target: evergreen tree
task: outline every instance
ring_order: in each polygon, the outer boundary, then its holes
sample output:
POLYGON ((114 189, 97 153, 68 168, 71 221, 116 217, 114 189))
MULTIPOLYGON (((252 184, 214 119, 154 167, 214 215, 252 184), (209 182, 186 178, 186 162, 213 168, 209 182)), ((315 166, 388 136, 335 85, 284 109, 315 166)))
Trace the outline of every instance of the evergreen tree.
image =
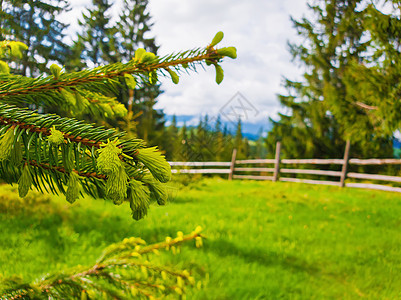
POLYGON ((188 144, 189 140, 188 131, 185 121, 184 125, 180 128, 178 138, 178 142, 177 140, 178 147, 172 158, 172 160, 177 161, 189 161, 189 154, 190 152, 188 144))
POLYGON ((244 159, 248 158, 249 151, 248 146, 248 140, 243 138, 242 133, 242 122, 240 118, 239 117, 237 124, 236 132, 234 142, 234 148, 237 149, 237 158, 240 159, 244 159))
MULTIPOLYGON (((156 147, 147 147, 142 140, 127 137, 125 133, 99 127, 71 118, 64 118, 54 114, 45 114, 17 107, 22 103, 32 105, 60 105, 74 112, 93 106, 110 114, 121 113, 121 108, 111 104, 103 98, 113 90, 118 82, 124 80, 130 85, 134 81, 141 81, 150 85, 149 76, 164 75, 161 71, 168 69, 173 81, 177 82, 178 75, 170 68, 182 69, 189 65, 192 71, 205 62, 211 62, 216 66, 216 73, 221 72, 220 63, 225 56, 236 58, 236 51, 233 47, 216 49, 215 45, 222 39, 215 37, 208 47, 178 53, 162 59, 145 50, 137 50, 134 58, 126 63, 117 63, 72 73, 63 72, 62 68, 54 64, 50 68, 52 75, 35 78, 10 75, 7 63, 0 61, 0 178, 9 183, 18 183, 19 196, 24 197, 32 187, 42 192, 64 193, 68 202, 73 203, 83 194, 112 201, 116 206, 129 201, 133 219, 137 220, 146 216, 151 200, 161 205, 166 204, 167 194, 163 184, 171 178, 171 168, 156 147)), ((33 284, 20 283, 10 280, 0 286, 0 298, 49 299, 65 299, 69 298, 94 299, 105 298, 122 299, 144 289, 146 297, 170 293, 159 288, 157 278, 164 278, 163 269, 134 259, 159 248, 168 247, 188 239, 199 238, 199 229, 187 238, 181 234, 153 247, 146 247, 141 239, 130 239, 107 249, 92 268, 84 269, 80 268, 47 277, 33 284), (125 268, 137 265, 151 272, 151 276, 135 277, 138 272, 124 272, 125 268), (87 280, 77 280, 83 277, 87 280)), ((27 46, 19 42, 1 41, 0 46, 0 58, 7 56, 19 57, 27 46)), ((182 294, 182 280, 186 279, 190 282, 189 275, 174 273, 172 277, 177 280, 178 294, 182 294)), ((223 36, 218 32, 217 37, 223 36)))
POLYGON ((399 100, 401 93, 399 81, 401 71, 399 67, 401 63, 401 54, 400 50, 401 40, 401 23, 399 13, 400 5, 398 0, 380 2, 376 5, 370 4, 361 12, 364 23, 365 36, 369 36, 368 48, 364 57, 358 61, 354 59, 344 73, 345 83, 348 94, 340 101, 331 101, 330 106, 337 118, 346 126, 354 132, 360 131, 364 128, 373 128, 377 136, 391 137, 394 131, 401 129, 401 105, 399 100), (386 5, 385 11, 382 5, 386 5))
POLYGON ((135 54, 136 49, 141 48, 156 54, 159 48, 156 44, 155 38, 148 36, 152 25, 151 20, 151 16, 147 10, 148 0, 124 0, 123 5, 117 26, 118 30, 117 34, 119 51, 119 56, 121 61, 129 61, 135 54))
MULTIPOLYGON (((124 0, 120 15, 116 24, 112 24, 110 10, 112 3, 108 0, 93 0, 91 9, 83 14, 83 19, 80 23, 82 30, 72 50, 73 54, 66 69, 76 70, 85 66, 88 59, 94 66, 111 63, 118 61, 127 62, 133 58, 137 49, 142 48, 157 55, 158 47, 154 37, 148 37, 152 25, 150 16, 147 10, 148 1, 140 0, 124 0)), ((126 122, 135 122, 136 135, 144 140, 150 145, 158 145, 163 149, 167 147, 164 133, 163 135, 165 121, 163 111, 153 109, 161 92, 159 82, 152 85, 138 85, 135 89, 122 85, 116 95, 117 99, 133 112, 126 117, 126 122), (128 120, 128 116, 135 117, 135 119, 128 120)), ((124 125, 115 121, 109 120, 110 125, 124 125)))
POLYGON ((165 143, 164 148, 166 152, 166 158, 169 160, 174 160, 174 158, 177 154, 177 152, 181 151, 180 147, 181 145, 181 141, 179 137, 179 131, 177 127, 177 122, 176 117, 174 114, 170 125, 166 130, 164 139, 165 143))
POLYGON ((27 1, 15 0, 13 1, 1 1, 0 28, 0 40, 14 40, 22 42, 28 46, 28 50, 19 57, 13 60, 12 69, 14 73, 21 74, 27 76, 37 76, 41 73, 49 73, 48 67, 49 62, 56 62, 63 65, 70 50, 63 41, 66 25, 56 20, 58 15, 68 9, 68 2, 65 0, 57 1, 57 4, 49 4, 48 1, 31 0, 27 1))
POLYGON ((219 114, 218 116, 215 125, 214 134, 215 138, 214 147, 216 155, 215 159, 217 160, 215 161, 225 161, 226 156, 225 154, 227 146, 228 141, 227 140, 224 136, 222 131, 222 127, 221 118, 219 114))
POLYGON ((267 139, 267 145, 270 155, 274 155, 276 140, 281 138, 284 157, 342 157, 345 141, 350 138, 352 143, 351 151, 353 156, 389 156, 392 152, 392 145, 391 138, 382 137, 376 133, 373 127, 366 122, 365 113, 359 109, 349 108, 345 109, 344 103, 348 97, 348 92, 345 74, 350 65, 355 62, 360 62, 366 53, 368 45, 365 40, 363 14, 356 9, 367 2, 362 0, 321 0, 309 8, 314 12, 314 17, 310 20, 304 18, 300 21, 293 20, 294 25, 300 35, 309 41, 305 44, 290 44, 290 49, 294 59, 301 61, 308 71, 304 74, 304 82, 285 81, 288 95, 280 95, 280 102, 291 110, 289 115, 280 115, 280 120, 273 122, 274 126, 267 139), (359 124, 358 131, 352 130, 340 122, 340 111, 350 117, 351 121, 359 124))
MULTIPOLYGON (((116 30, 111 22, 111 16, 109 11, 113 4, 108 0, 92 0, 92 8, 87 9, 87 11, 82 13, 82 20, 78 20, 81 27, 81 33, 79 33, 73 49, 79 54, 78 50, 82 49, 81 56, 80 54, 81 61, 86 67, 88 66, 97 67, 103 65, 117 62, 119 57, 116 47, 115 36, 116 30)), ((82 66, 80 64, 77 66, 68 65, 68 68, 78 68, 82 66)))
MULTIPOLYGON (((152 36, 151 31, 152 24, 150 15, 148 11, 148 0, 124 0, 123 5, 117 26, 117 35, 118 47, 121 61, 127 61, 131 59, 138 48, 142 48, 153 53, 157 54, 159 48, 156 44, 156 39, 152 36)), ((169 134, 165 134, 165 122, 164 113, 159 110, 155 110, 154 107, 157 102, 157 98, 162 92, 159 83, 151 86, 140 86, 134 90, 132 99, 133 109, 136 113, 140 111, 143 113, 137 118, 137 136, 144 139, 149 145, 160 145, 161 148, 167 151, 170 143, 166 138, 169 134)), ((124 89, 119 96, 119 100, 124 103, 130 103, 129 97, 126 97, 130 90, 124 89)))

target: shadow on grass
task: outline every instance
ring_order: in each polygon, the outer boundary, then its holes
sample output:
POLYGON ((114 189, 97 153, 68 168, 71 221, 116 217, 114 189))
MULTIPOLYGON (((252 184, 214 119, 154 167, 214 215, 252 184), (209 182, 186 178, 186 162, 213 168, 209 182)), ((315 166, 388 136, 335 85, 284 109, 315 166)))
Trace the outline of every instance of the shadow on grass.
POLYGON ((239 258, 248 263, 254 263, 268 267, 271 266, 280 266, 284 268, 299 272, 305 272, 311 275, 316 275, 320 273, 320 269, 295 256, 285 254, 258 248, 241 249, 232 243, 223 239, 218 240, 208 240, 204 247, 204 251, 210 251, 222 257, 233 256, 239 257, 239 258))

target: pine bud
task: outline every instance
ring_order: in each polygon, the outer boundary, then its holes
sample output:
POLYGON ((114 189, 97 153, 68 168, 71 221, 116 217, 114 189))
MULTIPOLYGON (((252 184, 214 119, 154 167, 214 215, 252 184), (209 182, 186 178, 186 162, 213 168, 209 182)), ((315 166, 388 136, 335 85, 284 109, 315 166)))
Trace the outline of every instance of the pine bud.
POLYGON ((224 72, 220 65, 216 64, 215 63, 216 75, 216 83, 219 84, 223 81, 224 77, 224 72))
POLYGON ((181 276, 178 276, 177 279, 177 283, 178 287, 182 288, 184 284, 183 285, 183 280, 181 276))
POLYGON ((210 45, 212 47, 218 44, 219 43, 220 43, 224 36, 224 33, 222 31, 218 31, 220 32, 217 32, 212 41, 210 45))
POLYGON ((50 66, 50 70, 55 79, 58 79, 61 72, 61 67, 55 64, 53 64, 50 66))
POLYGON ((81 188, 78 174, 72 171, 70 174, 70 176, 67 184, 66 199, 71 204, 75 202, 79 197, 80 190, 81 188))
POLYGON ((134 90, 136 86, 136 81, 134 77, 130 74, 125 73, 124 76, 125 82, 128 88, 134 90))
POLYGON ((150 173, 146 173, 142 178, 143 179, 140 180, 149 185, 148 186, 150 191, 151 198, 155 199, 159 205, 163 205, 167 204, 168 194, 164 185, 158 181, 154 179, 152 175, 150 173))
POLYGON ((114 113, 110 105, 111 104, 105 103, 100 103, 98 107, 103 113, 106 117, 111 118, 114 114, 114 113))
POLYGON ((68 90, 63 88, 61 88, 60 92, 66 101, 69 105, 74 106, 76 105, 76 99, 75 95, 68 90))
POLYGON ((12 152, 11 150, 10 161, 13 165, 18 167, 21 166, 22 162, 23 155, 21 143, 20 142, 16 142, 14 146, 14 148, 12 152))
POLYGON ((90 105, 89 101, 78 92, 77 91, 75 95, 76 97, 76 108, 78 113, 83 113, 88 106, 90 105))
POLYGON ((201 226, 197 226, 194 231, 194 233, 199 234, 201 231, 202 233, 202 229, 203 230, 201 226))
POLYGON ((10 54, 15 57, 20 58, 24 57, 22 52, 28 49, 28 46, 21 42, 15 42, 13 41, 8 43, 8 47, 10 48, 10 54))
POLYGON ((201 236, 200 238, 199 236, 195 238, 196 246, 197 248, 201 248, 203 246, 203 242, 201 236))
POLYGON ((106 197, 114 201, 112 202, 117 205, 121 205, 124 201, 125 198, 127 198, 127 186, 129 178, 127 174, 126 173, 125 169, 121 164, 117 172, 113 172, 108 176, 106 184, 106 197))
POLYGON ((149 191, 146 186, 144 186, 142 182, 132 179, 131 179, 129 183, 130 190, 129 188, 130 207, 132 211, 132 215, 135 220, 137 220, 141 219, 145 216, 146 216, 149 205, 150 204, 149 199, 149 191))
POLYGON ((182 295, 183 295, 183 292, 181 288, 179 287, 175 287, 174 290, 177 294, 182 295))
POLYGON ((179 82, 179 77, 176 72, 168 68, 166 70, 168 71, 174 84, 178 84, 179 82))
POLYGON ((28 164, 25 164, 22 174, 18 181, 18 189, 19 195, 21 198, 26 196, 32 184, 32 178, 30 170, 28 164))
POLYGON ((141 58, 141 62, 143 63, 155 60, 156 59, 156 55, 154 53, 150 52, 147 52, 143 54, 141 58))
POLYGON ((112 107, 112 111, 113 110, 115 116, 119 117, 123 117, 127 115, 128 112, 124 104, 120 103, 117 104, 112 107))
POLYGON ((233 59, 237 58, 236 48, 234 47, 223 47, 225 48, 217 49, 217 53, 223 56, 225 56, 229 57, 233 59))
POLYGON ((146 50, 142 48, 138 48, 135 52, 135 60, 140 61, 141 61, 142 56, 146 53, 146 50))
POLYGON ((50 135, 48 138, 48 142, 53 145, 56 146, 57 146, 63 143, 64 141, 64 134, 60 131, 55 129, 55 126, 53 126, 50 130, 50 135))
POLYGON ((157 148, 157 147, 138 149, 138 153, 136 156, 149 170, 156 179, 163 183, 168 182, 171 178, 171 167, 165 158, 157 148))
POLYGON ((0 60, 0 74, 8 74, 10 73, 10 69, 7 63, 5 62, 0 60))
POLYGON ((10 49, 10 54, 13 56, 21 59, 23 55, 22 56, 22 51, 20 50, 22 50, 19 45, 15 42, 12 42, 8 45, 10 49))
POLYGON ((4 133, 0 140, 0 162, 9 158, 11 154, 14 142, 14 128, 12 127, 10 127, 5 134, 4 133))
POLYGON ((107 175, 118 172, 122 164, 122 163, 118 155, 121 154, 122 150, 116 146, 119 144, 117 139, 114 141, 110 141, 106 144, 101 145, 103 148, 97 150, 99 156, 97 159, 97 167, 100 172, 107 175))

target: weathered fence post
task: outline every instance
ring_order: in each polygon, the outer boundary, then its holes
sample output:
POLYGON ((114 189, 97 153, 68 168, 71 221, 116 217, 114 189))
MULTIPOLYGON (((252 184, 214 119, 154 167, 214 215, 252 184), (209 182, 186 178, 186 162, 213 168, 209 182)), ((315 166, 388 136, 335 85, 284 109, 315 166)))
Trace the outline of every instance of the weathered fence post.
POLYGON ((228 180, 232 180, 233 179, 233 175, 235 166, 236 157, 237 153, 237 149, 235 147, 233 150, 231 163, 230 166, 230 171, 228 180))
POLYGON ((345 181, 347 173, 347 170, 349 158, 350 144, 350 140, 347 140, 346 143, 342 168, 340 180, 340 187, 344 187, 345 185, 345 181))
POLYGON ((277 181, 279 179, 280 165, 280 157, 281 147, 281 143, 279 140, 276 144, 275 162, 273 178, 273 181, 277 181))

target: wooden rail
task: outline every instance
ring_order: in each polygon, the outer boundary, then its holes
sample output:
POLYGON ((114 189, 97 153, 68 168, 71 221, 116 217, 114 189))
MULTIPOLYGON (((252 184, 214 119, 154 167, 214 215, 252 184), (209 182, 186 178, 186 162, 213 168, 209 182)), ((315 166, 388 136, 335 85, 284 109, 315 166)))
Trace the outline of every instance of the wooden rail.
POLYGON ((275 159, 256 159, 236 160, 237 151, 234 149, 231 162, 170 162, 173 173, 184 174, 228 174, 228 179, 266 180, 288 182, 299 182, 311 184, 319 184, 343 187, 347 187, 382 190, 396 192, 401 192, 401 187, 397 187, 388 185, 374 183, 378 181, 384 181, 390 183, 401 183, 401 176, 393 176, 389 175, 348 172, 349 165, 401 165, 401 159, 363 159, 349 158, 350 142, 347 140, 343 158, 341 159, 281 159, 280 155, 281 143, 277 141, 275 159), (321 165, 325 168, 335 167, 341 171, 325 169, 280 168, 281 165, 321 165), (298 178, 302 175, 325 176, 325 178, 321 179, 298 178), (347 178, 354 180, 367 180, 371 182, 348 182, 347 178), (337 180, 327 180, 327 177, 337 177, 337 180), (213 168, 201 168, 203 167, 215 167, 213 168), (296 175, 298 177, 287 177, 296 175))

